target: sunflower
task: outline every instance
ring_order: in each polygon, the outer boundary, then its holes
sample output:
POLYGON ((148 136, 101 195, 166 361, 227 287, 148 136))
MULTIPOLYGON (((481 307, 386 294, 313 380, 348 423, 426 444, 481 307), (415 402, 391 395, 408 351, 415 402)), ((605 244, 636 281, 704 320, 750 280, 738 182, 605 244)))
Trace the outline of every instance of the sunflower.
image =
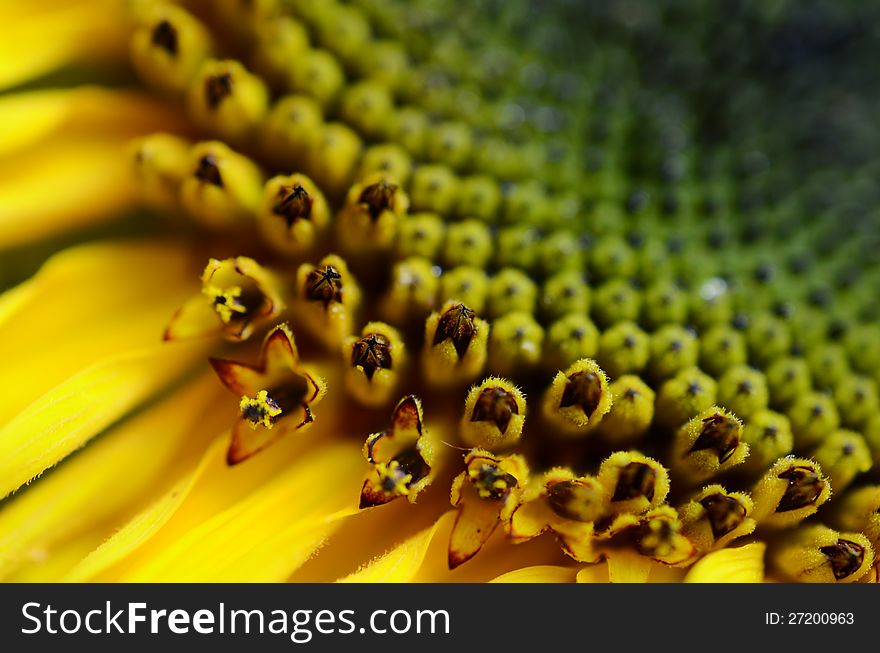
POLYGON ((880 351, 876 131, 866 119, 878 85, 862 72, 864 25, 875 24, 876 10, 857 3, 740 3, 730 7, 655 3, 338 0, 45 0, 0 3, 0 289, 0 578, 12 581, 350 581, 646 582, 877 581, 876 549, 880 541, 880 351))

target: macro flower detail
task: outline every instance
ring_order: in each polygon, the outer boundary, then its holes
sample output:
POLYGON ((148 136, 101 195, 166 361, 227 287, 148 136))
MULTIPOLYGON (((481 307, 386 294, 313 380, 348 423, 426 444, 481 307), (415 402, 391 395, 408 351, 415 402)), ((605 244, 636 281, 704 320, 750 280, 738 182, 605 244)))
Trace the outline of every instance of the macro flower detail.
POLYGON ((72 0, 2 8, 0 55, 0 329, 0 579, 22 581, 334 581, 338 580, 660 582, 875 582, 880 576, 880 285, 877 162, 880 134, 871 118, 879 88, 865 60, 880 13, 875 3, 846 2, 626 3, 514 0, 499 3, 428 0, 281 0, 196 2, 72 0))
POLYGON ((165 332, 165 340, 171 340, 219 334, 232 341, 248 339, 258 325, 265 323, 280 314, 284 307, 276 277, 252 259, 245 257, 223 260, 211 259, 201 276, 202 286, 201 295, 190 300, 174 314, 165 332))
POLYGON ((473 449, 464 456, 465 471, 455 477, 452 483, 451 494, 452 505, 457 507, 458 511, 450 537, 448 557, 448 567, 453 570, 477 554, 501 522, 506 500, 510 493, 525 484, 528 478, 528 470, 525 459, 521 455, 497 456, 484 449, 473 449))
POLYGON ((420 492, 433 481, 432 466, 436 466, 436 445, 424 430, 421 404, 414 395, 402 398, 394 410, 388 430, 370 435, 364 444, 363 451, 365 458, 373 466, 363 484, 360 502, 361 509, 382 505, 400 497, 405 497, 411 502, 415 502, 420 492))
POLYGON ((227 462, 231 465, 241 463, 292 431, 308 427, 315 420, 311 407, 318 403, 327 390, 324 381, 301 363, 292 332, 286 324, 280 324, 271 330, 263 343, 258 364, 252 365, 213 357, 210 362, 221 382, 231 391, 240 397, 240 415, 233 430, 232 441, 227 454, 227 462))

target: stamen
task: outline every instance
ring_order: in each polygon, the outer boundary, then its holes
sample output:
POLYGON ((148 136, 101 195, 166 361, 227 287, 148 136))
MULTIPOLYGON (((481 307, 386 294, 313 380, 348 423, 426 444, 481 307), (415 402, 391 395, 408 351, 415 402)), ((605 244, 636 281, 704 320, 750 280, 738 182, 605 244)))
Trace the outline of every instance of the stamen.
POLYGON ((505 433, 513 415, 520 414, 515 397, 501 387, 492 387, 483 389, 478 397, 470 418, 471 422, 484 421, 490 421, 495 423, 502 435, 505 433))
POLYGON ((567 383, 560 402, 560 407, 564 408, 574 406, 580 407, 587 418, 591 417, 597 409, 603 394, 603 389, 599 375, 593 371, 582 371, 568 377, 567 383))
POLYGON ((311 301, 318 301, 323 302, 325 309, 332 303, 343 303, 343 286, 342 277, 338 270, 332 265, 326 265, 314 269, 306 276, 306 298, 311 301))
POLYGON ((497 464, 483 463, 476 469, 468 468, 468 478, 477 490, 480 497, 486 499, 500 500, 512 489, 518 486, 518 479, 511 474, 504 472, 497 464))
POLYGON ((352 348, 351 361, 352 365, 362 367, 367 378, 371 381, 377 369, 392 369, 392 359, 390 342, 382 334, 372 333, 357 341, 352 348))
POLYGON ((177 31, 167 19, 160 21, 153 29, 151 36, 151 42, 155 45, 163 49, 171 55, 176 56, 178 52, 178 36, 177 31))
POLYGON ((384 211, 394 209, 395 194, 398 189, 398 186, 385 180, 381 180, 363 189, 358 199, 359 203, 369 213, 371 220, 375 222, 384 211))
POLYGON ((219 169, 217 160, 215 156, 211 154, 204 154, 198 161, 194 174, 196 178, 206 183, 222 188, 225 186, 219 169))
POLYGON ((576 437, 583 436, 592 431, 609 411, 612 405, 612 399, 606 374, 593 359, 584 358, 575 362, 566 369, 557 373, 551 385, 545 393, 543 404, 544 416, 556 426, 560 435, 576 437))
POLYGON ((211 109, 216 109, 224 99, 232 94, 234 86, 234 80, 229 71, 215 75, 211 75, 206 78, 204 90, 207 104, 211 109))
POLYGON ((245 304, 241 301, 242 291, 241 287, 235 286, 229 288, 223 289, 213 285, 206 285, 202 290, 203 294, 211 300, 214 309, 225 324, 229 324, 236 314, 241 315, 246 314, 248 310, 245 304))
POLYGON ((633 461, 620 470, 617 484, 611 502, 627 500, 644 496, 649 502, 653 500, 655 487, 656 473, 649 465, 633 461))
POLYGON ((461 440, 468 445, 494 451, 510 446, 518 442, 522 434, 527 408, 525 397, 520 389, 505 379, 498 377, 488 377, 480 385, 472 387, 468 393, 459 429, 461 440))
POLYGON ((822 547, 819 549, 828 559, 831 565, 834 576, 838 581, 844 579, 855 573, 862 565, 865 555, 865 551, 864 547, 854 542, 842 538, 834 545, 822 547))
POLYGON ((746 517, 747 511, 746 507, 734 497, 726 494, 717 493, 702 498, 699 502, 705 510, 714 536, 717 539, 729 533, 741 524, 746 517))
POLYGON ((434 346, 448 340, 452 342, 459 358, 463 358, 476 332, 475 312, 463 304, 456 304, 440 315, 433 341, 434 346))
POLYGON ((389 464, 381 463, 376 464, 376 470, 379 478, 382 491, 388 495, 399 496, 407 496, 409 493, 409 485, 412 480, 412 475, 407 473, 397 460, 392 460, 389 464))
POLYGON ((602 513, 602 492, 600 484, 594 479, 588 478, 555 482, 547 486, 547 497, 549 505, 559 516, 579 522, 594 522, 602 513))
POLYGON ((690 449, 688 453, 711 449, 717 453, 719 465, 727 461, 737 448, 739 444, 739 438, 742 426, 740 422, 732 417, 720 414, 716 414, 703 419, 703 426, 698 437, 690 449))
POLYGON ((313 201, 309 194, 303 186, 299 184, 295 184, 291 186, 283 186, 279 189, 276 202, 273 208, 273 213, 284 218, 289 229, 295 222, 302 219, 307 220, 311 219, 311 214, 313 201))
POLYGON ((786 480, 788 484, 787 488, 777 507, 775 512, 784 512, 799 509, 813 504, 819 497, 825 487, 826 482, 816 469, 803 466, 793 466, 779 474, 778 478, 786 480))
POLYGON ((255 429, 261 425, 269 429, 273 427, 275 419, 282 413, 282 409, 268 394, 266 390, 260 390, 255 398, 243 397, 240 402, 240 411, 242 415, 248 422, 251 428, 255 429))

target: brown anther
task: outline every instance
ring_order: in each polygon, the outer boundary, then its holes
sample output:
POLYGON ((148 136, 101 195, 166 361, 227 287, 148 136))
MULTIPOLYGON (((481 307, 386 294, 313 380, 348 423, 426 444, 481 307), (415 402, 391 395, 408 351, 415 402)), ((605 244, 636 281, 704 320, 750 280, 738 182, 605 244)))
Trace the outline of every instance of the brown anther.
POLYGON ((699 501, 705 510, 713 535, 717 539, 729 533, 742 523, 746 516, 746 507, 734 497, 720 493, 716 493, 705 497, 699 501))
POLYGON ((309 220, 311 215, 313 200, 303 186, 299 184, 295 184, 291 186, 283 186, 279 189, 276 202, 273 208, 273 213, 283 217, 286 221, 288 228, 292 227, 295 222, 302 219, 309 220))
POLYGON ((586 522, 592 521, 596 518, 594 507, 597 497, 595 489, 577 480, 568 480, 554 483, 547 488, 547 498, 551 508, 559 515, 565 518, 577 521, 586 522))
POLYGON ((602 396, 602 388, 599 374, 593 371, 582 371, 569 376, 560 403, 560 408, 575 406, 580 406, 586 416, 591 417, 597 408, 602 396))
POLYGON ((820 550, 828 559, 832 567, 834 575, 837 580, 841 580, 846 578, 856 572, 861 566, 864 559, 865 551, 862 546, 854 542, 842 539, 838 539, 837 544, 819 548, 820 550))
POLYGON ((666 520, 656 520, 634 527, 632 535, 634 539, 636 548, 640 554, 650 557, 667 556, 673 552, 674 548, 673 540, 676 533, 672 523, 666 520))
POLYGON ((320 301, 324 303, 325 309, 333 302, 341 303, 343 299, 343 286, 341 274, 331 265, 316 268, 309 273, 306 279, 305 290, 306 298, 311 301, 320 301))
POLYGON ((475 475, 470 475, 470 479, 481 495, 488 499, 498 500, 503 498, 510 490, 518 485, 518 481, 516 477, 500 469, 497 465, 491 464, 482 464, 475 475))
POLYGON ((615 502, 644 497, 649 501, 653 500, 655 487, 656 473, 648 464, 637 462, 631 462, 620 470, 617 483, 611 501, 615 502))
POLYGON ((456 304, 440 316, 433 341, 434 347, 446 340, 451 340, 459 358, 463 358, 478 328, 475 322, 475 312, 464 304, 456 304))
POLYGON ((234 81, 232 76, 229 72, 210 76, 205 80, 205 95, 208 106, 212 109, 216 109, 224 98, 230 95, 233 91, 234 81))
POLYGON ((168 20, 162 20, 152 29, 151 39, 151 43, 161 48, 171 55, 176 56, 178 52, 178 36, 177 31, 168 20))
POLYGON ((369 213, 372 221, 376 221, 383 212, 387 210, 393 210, 395 196, 398 186, 383 180, 365 187, 361 193, 358 199, 359 204, 369 213))
POLYGON ((422 456, 417 446, 402 452, 395 456, 393 460, 397 462, 403 471, 412 477, 408 484, 411 485, 426 477, 430 472, 431 468, 422 456))
POLYGON ((501 387, 490 387, 482 390, 476 401, 470 420, 471 422, 484 421, 494 422, 503 436, 513 415, 520 414, 514 397, 501 387))
POLYGON ((206 183, 222 188, 224 184, 218 165, 216 158, 211 154, 206 154, 199 159, 194 175, 198 179, 206 183))
POLYGON ((825 482, 813 468, 802 466, 792 466, 777 477, 788 481, 788 486, 776 509, 776 512, 784 512, 809 506, 817 500, 825 486, 825 482))
POLYGON ((367 378, 372 381, 374 373, 379 369, 392 369, 391 345, 388 340, 380 334, 372 333, 353 344, 351 360, 352 365, 362 367, 367 378))
POLYGON ((740 424, 736 419, 720 414, 715 414, 703 420, 703 425, 700 434, 689 451, 690 453, 702 450, 714 449, 717 455, 719 464, 725 462, 734 452, 739 444, 740 432, 740 424))

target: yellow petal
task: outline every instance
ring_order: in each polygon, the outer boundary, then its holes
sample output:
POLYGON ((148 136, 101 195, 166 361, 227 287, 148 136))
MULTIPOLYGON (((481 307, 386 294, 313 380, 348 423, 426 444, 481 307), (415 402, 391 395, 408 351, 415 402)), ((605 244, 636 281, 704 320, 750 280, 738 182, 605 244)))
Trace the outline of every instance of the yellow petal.
POLYGON ((169 105, 141 92, 82 86, 77 88, 50 89, 17 93, 0 97, 0 124, 5 125, 0 135, 0 157, 8 157, 43 142, 72 134, 88 135, 105 138, 113 135, 121 141, 136 135, 185 127, 184 118, 169 105))
POLYGON ((4 322, 16 313, 22 305, 28 302, 35 290, 36 285, 31 281, 21 283, 17 286, 6 291, 0 295, 0 328, 2 328, 4 322))
POLYGON ((456 514, 453 510, 445 514, 431 526, 406 540, 394 549, 376 560, 371 562, 362 569, 340 580, 340 582, 362 583, 367 582, 408 582, 413 581, 424 561, 430 545, 436 533, 445 524, 449 529, 456 514))
POLYGON ((432 488, 420 495, 417 505, 402 501, 394 501, 377 509, 363 510, 350 518, 338 529, 318 553, 292 575, 288 580, 292 582, 332 582, 357 571, 371 560, 379 558, 404 540, 429 527, 450 507, 443 487, 432 488))
POLYGON ((196 468, 163 496, 136 516, 68 575, 65 580, 76 581, 94 580, 106 582, 118 580, 127 576, 145 559, 160 555, 162 551, 197 525, 210 519, 230 507, 245 500, 262 486, 287 471, 292 460, 307 460, 310 451, 322 440, 335 433, 338 428, 330 419, 318 420, 314 438, 290 438, 279 442, 272 456, 256 456, 244 464, 231 467, 227 466, 226 455, 231 435, 225 432, 213 442, 196 468))
POLYGON ((603 562, 602 563, 592 564, 584 567, 579 570, 576 577, 576 582, 581 583, 610 583, 609 568, 607 563, 603 562))
POLYGON ((186 249, 178 245, 154 241, 141 244, 113 242, 77 247, 58 254, 47 262, 36 276, 21 287, 1 297, 0 318, 0 427, 39 397, 81 370, 125 352, 160 343, 163 329, 168 317, 185 297, 198 286, 198 264, 186 249))
POLYGON ((694 564, 685 579, 686 582, 701 583, 758 583, 763 581, 764 573, 764 554, 766 546, 763 542, 756 542, 739 547, 723 549, 710 553, 694 564))
POLYGON ((62 577, 66 570, 72 567, 94 547, 94 537, 89 533, 84 533, 70 542, 61 550, 49 554, 45 551, 40 549, 34 549, 30 551, 31 563, 18 568, 12 573, 4 578, 4 582, 56 582, 62 577))
POLYGON ((613 583, 643 583, 647 582, 652 566, 652 560, 629 550, 617 550, 607 554, 607 562, 609 579, 613 583))
MULTIPOLYGON (((356 449, 348 443, 327 443, 304 453, 293 463, 278 452, 287 464, 238 501, 211 505, 204 519, 186 519, 185 505, 195 499, 196 491, 192 487, 186 500, 176 506, 171 517, 165 516, 158 528, 131 528, 125 537, 131 539, 141 530, 143 546, 131 548, 131 555, 99 576, 103 579, 141 582, 164 581, 280 581, 286 578, 311 555, 329 533, 340 525, 346 516, 356 511, 357 491, 352 492, 363 469, 363 463, 356 449)), ((246 472, 250 462, 257 463, 262 457, 258 456, 248 463, 230 468, 225 465, 225 442, 218 440, 198 474, 201 490, 233 483, 239 469, 246 472)), ((190 509, 193 518, 199 512, 190 509)))
POLYGON ((40 76, 67 65, 84 61, 95 61, 100 58, 121 60, 127 48, 128 31, 124 3, 120 0, 98 0, 90 2, 11 3, 0 6, 0 18, 4 27, 4 36, 0 43, 0 89, 4 89, 40 76))
POLYGON ((502 505, 502 501, 481 498, 470 482, 466 482, 463 487, 458 513, 451 533, 448 556, 450 568, 454 568, 466 562, 477 554, 499 524, 502 505))
POLYGON ((493 583, 571 583, 575 582, 577 572, 577 568, 547 565, 539 565, 519 569, 503 574, 489 581, 493 583))
MULTIPOLYGON (((118 563, 140 546, 172 517, 188 494, 199 475, 200 467, 180 480, 168 491, 139 513, 127 523, 108 540, 79 562, 62 580, 68 582, 82 582, 93 579, 118 563)), ((104 578, 101 580, 112 580, 112 578, 104 578)), ((218 440, 215 444, 224 444, 218 440)))
POLYGON ((0 578, 20 565, 39 566, 42 558, 66 557, 69 547, 84 546, 90 540, 92 550, 117 527, 153 498, 165 492, 186 473, 190 473, 214 435, 235 418, 234 404, 224 411, 221 401, 226 393, 209 372, 142 413, 126 420, 75 457, 42 479, 27 491, 9 501, 0 512, 0 578), (68 543, 78 537, 83 543, 68 543))
POLYGON ((0 247, 19 245, 47 236, 117 218, 126 210, 134 206, 136 191, 123 141, 119 139, 73 135, 60 138, 0 161, 0 247))
POLYGON ((196 345, 161 345, 125 353, 94 365, 61 384, 23 410, 0 430, 0 496, 6 496, 67 456, 143 401, 181 375, 205 351, 196 345))

